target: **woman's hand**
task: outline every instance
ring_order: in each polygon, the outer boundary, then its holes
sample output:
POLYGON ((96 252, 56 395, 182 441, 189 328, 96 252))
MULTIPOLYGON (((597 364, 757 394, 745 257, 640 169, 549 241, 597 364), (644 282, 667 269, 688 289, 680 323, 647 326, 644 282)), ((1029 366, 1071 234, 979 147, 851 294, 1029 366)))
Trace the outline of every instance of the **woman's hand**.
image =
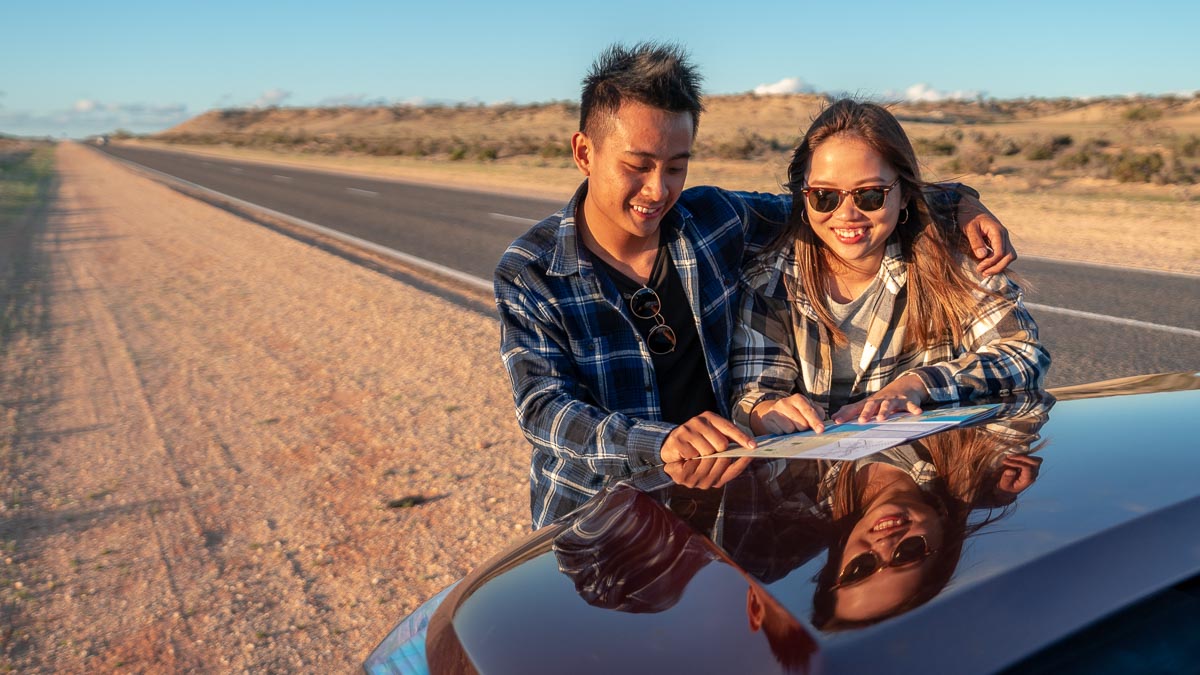
POLYGON ((825 410, 814 405, 807 397, 800 394, 794 394, 785 398, 763 401, 754 407, 749 415, 751 429, 756 435, 767 434, 782 434, 811 429, 821 434, 824 430, 825 410))
POLYGON ((865 399, 842 407, 830 418, 835 422, 840 423, 856 420, 862 424, 871 420, 882 421, 894 414, 906 410, 913 414, 920 414, 922 410, 920 404, 926 400, 928 392, 922 380, 916 374, 910 374, 901 377, 865 399))

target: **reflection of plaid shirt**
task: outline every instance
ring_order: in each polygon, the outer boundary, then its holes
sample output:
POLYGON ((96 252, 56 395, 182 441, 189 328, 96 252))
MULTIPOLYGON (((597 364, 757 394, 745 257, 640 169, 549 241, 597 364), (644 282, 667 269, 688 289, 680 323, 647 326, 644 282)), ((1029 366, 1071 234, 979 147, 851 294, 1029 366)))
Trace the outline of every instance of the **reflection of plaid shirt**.
MULTIPOLYGON (((981 286, 1002 296, 998 298, 979 293, 978 315, 965 326, 965 344, 954 344, 949 335, 932 346, 914 351, 901 351, 905 335, 906 271, 899 242, 893 238, 888 245, 879 273, 884 285, 883 296, 870 323, 850 401, 859 400, 909 372, 921 376, 934 403, 1038 389, 1051 358, 1038 341, 1037 326, 1021 303, 1021 289, 1003 274, 979 279, 981 286)), ((735 395, 734 420, 747 425, 751 408, 765 398, 804 393, 817 405, 828 408, 832 379, 832 338, 818 320, 807 295, 791 291, 801 286, 794 251, 788 247, 747 268, 740 323, 735 331, 731 367, 735 395)), ((974 277, 974 268, 965 268, 974 277)))
MULTIPOLYGON (((562 211, 542 221, 510 246, 496 270, 495 289, 501 324, 501 356, 511 379, 520 427, 534 447, 531 468, 533 526, 539 527, 577 507, 612 481, 660 463, 659 450, 674 425, 663 422, 652 358, 613 282, 597 273, 578 236, 574 215, 586 192, 586 182, 562 211)), ((729 345, 737 310, 739 272, 746 252, 760 250, 785 220, 791 207, 789 196, 729 192, 709 187, 687 189, 664 219, 661 231, 688 296, 717 402, 723 409, 731 399, 728 371, 729 345)))

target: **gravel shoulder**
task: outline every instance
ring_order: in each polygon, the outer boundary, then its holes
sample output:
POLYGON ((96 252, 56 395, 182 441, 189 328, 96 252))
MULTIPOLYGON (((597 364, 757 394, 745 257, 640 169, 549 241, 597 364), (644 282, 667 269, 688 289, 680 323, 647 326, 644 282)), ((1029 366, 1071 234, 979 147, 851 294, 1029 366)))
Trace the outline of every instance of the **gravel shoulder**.
POLYGON ((21 672, 352 671, 397 619, 527 529, 527 449, 513 419, 507 380, 496 357, 498 325, 478 311, 172 191, 76 144, 58 145, 59 180, 49 209, 27 216, 34 235, 25 250, 11 252, 32 261, 18 280, 26 304, 6 329, 0 360, 3 568, 0 666, 21 672))

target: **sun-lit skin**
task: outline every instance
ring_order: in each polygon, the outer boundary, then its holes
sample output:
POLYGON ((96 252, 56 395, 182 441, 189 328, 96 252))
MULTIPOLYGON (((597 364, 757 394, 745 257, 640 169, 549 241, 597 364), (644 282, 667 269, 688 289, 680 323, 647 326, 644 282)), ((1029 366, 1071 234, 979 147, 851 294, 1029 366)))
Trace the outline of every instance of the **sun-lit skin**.
POLYGON ((581 236, 586 246, 632 278, 645 280, 649 275, 659 241, 659 227, 664 216, 675 204, 684 188, 693 141, 693 120, 690 112, 674 113, 637 103, 625 102, 607 123, 598 125, 597 138, 578 131, 572 138, 573 156, 578 167, 588 178, 588 192, 581 210, 581 236))
MULTIPOLYGON (((872 549, 882 560, 889 561, 897 544, 906 537, 924 535, 930 549, 935 551, 941 548, 943 541, 943 525, 936 511, 922 499, 921 491, 908 475, 896 468, 884 465, 870 465, 875 473, 874 481, 886 477, 886 484, 870 502, 863 517, 855 525, 843 550, 841 561, 843 567, 857 555, 872 549)), ((918 563, 898 568, 889 567, 878 571, 861 582, 835 590, 835 616, 843 620, 854 621, 872 619, 886 614, 913 596, 921 585, 925 572, 936 559, 936 553, 918 563)))
MULTIPOLYGON (((830 294, 839 302, 848 302, 858 296, 872 281, 882 262, 887 240, 896 228, 903 202, 902 190, 898 187, 888 193, 882 209, 868 212, 858 210, 851 196, 845 196, 836 210, 829 213, 819 213, 806 205, 808 221, 815 233, 836 257, 830 257, 832 276, 829 286, 830 294)), ((805 179, 807 186, 848 190, 865 187, 888 186, 896 179, 897 173, 880 155, 857 136, 842 134, 828 139, 819 145, 813 153, 805 179)))

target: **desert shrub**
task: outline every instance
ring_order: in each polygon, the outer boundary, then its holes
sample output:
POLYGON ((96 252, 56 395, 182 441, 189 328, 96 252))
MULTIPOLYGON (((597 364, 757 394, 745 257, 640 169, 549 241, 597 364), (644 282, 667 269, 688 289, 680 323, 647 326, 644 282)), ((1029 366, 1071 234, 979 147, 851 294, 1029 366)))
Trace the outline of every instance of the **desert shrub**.
POLYGON ((1178 138, 1175 145, 1175 151, 1180 157, 1193 158, 1200 157, 1200 136, 1192 134, 1185 138, 1178 138))
POLYGON ((1013 139, 1002 136, 998 134, 991 135, 978 133, 972 135, 980 149, 993 155, 1010 156, 1020 153, 1020 146, 1013 139))
POLYGON ((449 159, 453 161, 460 161, 465 159, 468 151, 465 145, 461 145, 452 149, 449 155, 449 159))
POLYGON ((1105 170, 1109 160, 1103 149, 1112 144, 1105 139, 1090 139, 1073 152, 1061 155, 1056 163, 1059 168, 1070 170, 1077 170, 1089 168, 1105 170))
POLYGON ((914 143, 914 148, 919 155, 950 156, 957 152, 958 147, 955 142, 944 136, 941 136, 933 139, 921 138, 916 139, 914 143))
POLYGON ((494 147, 482 147, 477 149, 475 155, 477 159, 485 161, 492 161, 498 159, 499 155, 499 150, 494 147))
POLYGON ((992 154, 981 148, 974 148, 961 152, 948 163, 946 167, 952 173, 968 173, 982 175, 990 172, 994 159, 992 154))
POLYGON ((768 138, 756 133, 749 133, 742 131, 736 139, 722 140, 706 148, 708 154, 719 159, 748 160, 761 158, 775 152, 790 149, 790 145, 784 143, 775 137, 768 138))
POLYGON ((1056 164, 1060 168, 1071 170, 1102 165, 1103 161, 1103 155, 1099 155, 1094 151, 1086 148, 1082 148, 1074 152, 1062 155, 1058 160, 1056 164))
POLYGON ((551 159, 569 157, 571 156, 571 149, 568 144, 560 140, 546 140, 539 149, 538 154, 544 159, 551 159))
POLYGON ((1140 104, 1125 109, 1121 114, 1122 118, 1127 121, 1134 122, 1153 121, 1158 119, 1163 115, 1160 109, 1144 104, 1140 104))
POLYGON ((1037 139, 1025 148, 1025 157, 1030 160, 1035 161, 1044 161, 1052 159, 1063 149, 1072 145, 1073 141, 1072 137, 1068 135, 1057 135, 1047 139, 1037 139))
POLYGON ((1120 182, 1155 182, 1155 177, 1164 169, 1165 161, 1159 152, 1141 153, 1126 150, 1110 160, 1109 173, 1111 177, 1120 182))

